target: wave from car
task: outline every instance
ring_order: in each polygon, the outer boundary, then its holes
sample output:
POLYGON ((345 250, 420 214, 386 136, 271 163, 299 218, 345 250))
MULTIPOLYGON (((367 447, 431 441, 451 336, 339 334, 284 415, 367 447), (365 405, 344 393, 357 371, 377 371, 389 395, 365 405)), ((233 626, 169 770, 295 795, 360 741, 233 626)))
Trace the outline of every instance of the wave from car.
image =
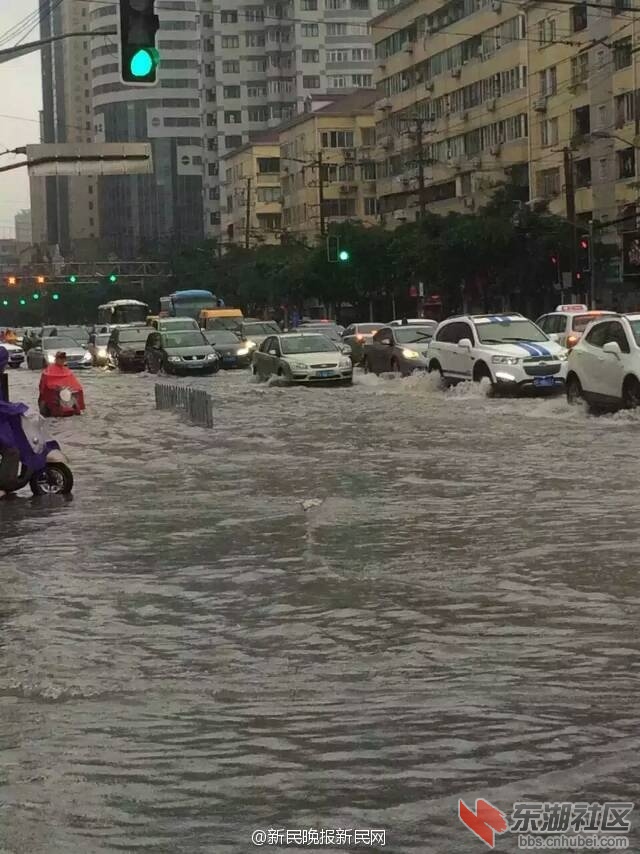
POLYGON ((294 383, 304 383, 325 382, 351 384, 353 369, 350 357, 346 356, 338 345, 323 335, 304 332, 283 334, 269 337, 254 351, 252 369, 254 375, 263 380, 276 376, 294 383))

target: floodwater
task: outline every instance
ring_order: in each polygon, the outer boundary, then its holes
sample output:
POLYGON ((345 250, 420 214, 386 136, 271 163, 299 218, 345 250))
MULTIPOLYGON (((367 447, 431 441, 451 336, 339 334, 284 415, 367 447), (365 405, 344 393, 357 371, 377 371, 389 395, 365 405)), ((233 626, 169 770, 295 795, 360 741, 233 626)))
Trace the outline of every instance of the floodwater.
MULTIPOLYGON (((215 396, 215 428, 186 426, 176 414, 154 411, 152 376, 97 372, 84 378, 89 413, 53 426, 72 462, 77 484, 72 501, 23 497, 0 504, 2 590, 0 613, 0 853, 7 854, 105 854, 115 852, 226 854, 286 850, 277 846, 253 847, 254 828, 385 828, 387 845, 370 850, 409 854, 473 854, 487 848, 457 820, 458 798, 472 806, 478 796, 509 812, 514 801, 635 801, 640 776, 639 555, 640 412, 593 418, 557 399, 488 399, 480 387, 465 385, 444 394, 425 376, 402 380, 361 376, 352 388, 288 388, 254 383, 246 373, 226 373, 201 381, 215 396)), ((35 402, 38 375, 24 370, 10 375, 14 398, 35 402)), ((495 850, 516 851, 515 836, 502 836, 495 850)), ((629 850, 640 850, 635 830, 629 850)))

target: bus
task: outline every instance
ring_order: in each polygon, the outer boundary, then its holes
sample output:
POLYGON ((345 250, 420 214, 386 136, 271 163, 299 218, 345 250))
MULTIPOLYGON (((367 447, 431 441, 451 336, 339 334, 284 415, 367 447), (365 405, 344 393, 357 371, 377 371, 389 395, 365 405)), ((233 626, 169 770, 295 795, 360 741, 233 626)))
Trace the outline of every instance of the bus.
POLYGON ((98 324, 103 325, 124 325, 140 323, 145 323, 146 318, 150 313, 149 305, 137 300, 132 300, 122 299, 120 300, 113 300, 98 307, 98 324))
POLYGON ((160 298, 160 309, 162 315, 171 317, 180 316, 186 316, 198 319, 201 310, 215 308, 218 302, 215 296, 212 292, 205 290, 183 290, 174 292, 168 296, 160 298))

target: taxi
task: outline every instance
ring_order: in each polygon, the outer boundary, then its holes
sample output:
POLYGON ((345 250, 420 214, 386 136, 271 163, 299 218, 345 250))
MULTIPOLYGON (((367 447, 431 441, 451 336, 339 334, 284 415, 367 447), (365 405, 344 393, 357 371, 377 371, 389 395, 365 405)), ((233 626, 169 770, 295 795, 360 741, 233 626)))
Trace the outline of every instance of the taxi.
POLYGON ((574 347, 581 338, 589 323, 604 316, 616 314, 611 311, 589 310, 587 305, 581 304, 564 304, 556 306, 555 311, 541 316, 535 323, 551 338, 568 349, 574 347))

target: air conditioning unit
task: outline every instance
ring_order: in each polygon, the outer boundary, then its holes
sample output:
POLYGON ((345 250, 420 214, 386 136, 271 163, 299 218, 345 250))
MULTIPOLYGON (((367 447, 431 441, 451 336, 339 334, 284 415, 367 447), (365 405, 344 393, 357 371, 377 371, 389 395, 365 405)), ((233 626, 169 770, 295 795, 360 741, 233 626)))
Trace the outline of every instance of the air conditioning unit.
POLYGON ((460 116, 461 120, 466 122, 469 118, 469 114, 468 111, 463 111, 460 116))
POLYGON ((403 187, 408 188, 410 187, 410 179, 406 177, 400 177, 399 180, 403 187))
POLYGON ((425 90, 430 91, 428 92, 433 92, 435 84, 432 80, 426 80, 424 86, 425 84, 425 90))
POLYGON ((450 167, 457 170, 461 168, 461 159, 458 157, 450 157, 452 158, 448 158, 447 162, 450 167))
POLYGON ((500 154, 501 150, 501 143, 496 143, 490 147, 490 154, 493 156, 497 156, 500 154))
POLYGON ((499 13, 502 11, 502 4, 500 0, 492 0, 491 7, 494 12, 499 13))
POLYGON ((457 67, 451 70, 451 76, 456 79, 460 78, 461 74, 461 67, 457 67))
POLYGON ((385 59, 381 59, 377 61, 376 65, 378 69, 383 70, 386 68, 386 61, 385 59))
POLYGON ((385 98, 378 102, 377 107, 380 111, 391 111, 392 107, 391 101, 387 98, 385 98))
POLYGON ((464 197, 463 198, 463 203, 464 207, 470 210, 474 210, 475 208, 475 201, 472 197, 466 196, 464 197))
POLYGON ((395 220, 405 222, 407 221, 407 217, 406 213, 402 210, 397 210, 396 212, 395 210, 393 215, 395 220))
POLYGON ((416 44, 412 41, 406 41, 403 45, 403 50, 404 52, 409 54, 413 54, 414 50, 414 44, 416 44))
POLYGON ((534 111, 542 113, 546 112, 547 108, 547 96, 542 96, 542 97, 535 99, 533 103, 533 107, 534 111))
POLYGON ((490 98, 486 103, 486 107, 487 111, 492 112, 496 111, 496 99, 494 98, 490 98))
POLYGON ((357 192, 357 185, 350 185, 344 184, 340 186, 340 193, 343 195, 352 194, 357 192))
POLYGON ((435 30, 434 26, 432 25, 426 25, 425 28, 425 35, 429 36, 434 34, 435 30))
POLYGON ((480 168, 481 166, 481 158, 479 157, 473 157, 471 160, 471 166, 476 169, 480 168))
POLYGON ((345 161, 354 161, 356 156, 356 150, 352 148, 347 148, 342 150, 342 153, 345 161))
POLYGON ((379 139, 379 143, 381 147, 385 149, 389 149, 393 148, 394 142, 392 137, 388 135, 389 136, 384 136, 379 139))

